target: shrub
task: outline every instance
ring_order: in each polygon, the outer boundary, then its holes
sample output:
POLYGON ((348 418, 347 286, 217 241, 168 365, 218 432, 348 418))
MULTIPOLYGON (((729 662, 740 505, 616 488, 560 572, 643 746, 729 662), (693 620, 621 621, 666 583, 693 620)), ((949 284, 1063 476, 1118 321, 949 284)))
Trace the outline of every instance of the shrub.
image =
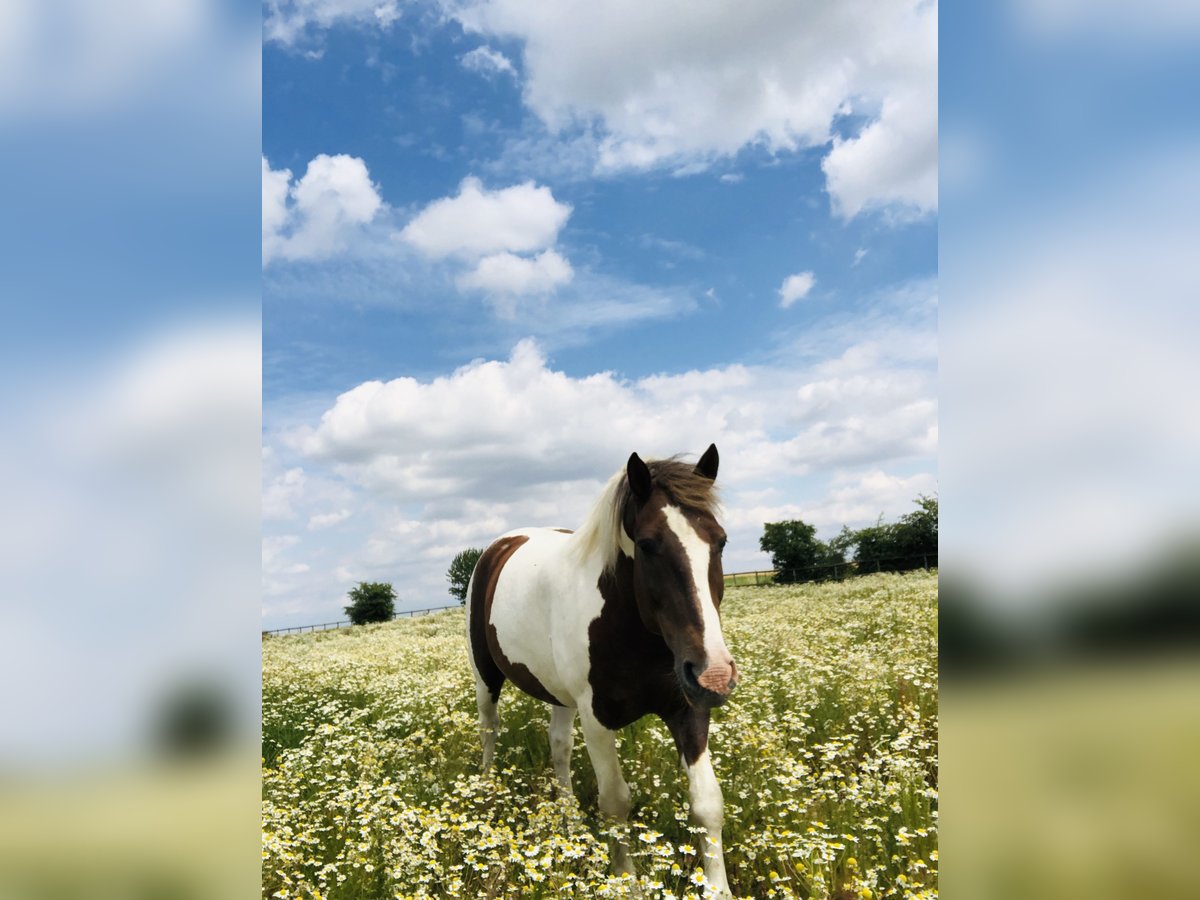
POLYGON ((359 625, 374 622, 390 621, 395 615, 394 607, 396 598, 395 592, 390 584, 361 582, 349 592, 351 603, 343 609, 354 625, 359 625))

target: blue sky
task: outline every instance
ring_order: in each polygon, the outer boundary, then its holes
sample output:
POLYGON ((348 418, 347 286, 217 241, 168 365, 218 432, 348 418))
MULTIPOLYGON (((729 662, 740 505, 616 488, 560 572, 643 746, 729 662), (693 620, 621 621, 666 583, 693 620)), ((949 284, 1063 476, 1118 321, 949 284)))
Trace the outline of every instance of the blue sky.
POLYGON ((346 589, 358 580, 392 580, 405 607, 445 603, 444 572, 454 552, 524 524, 575 525, 602 483, 634 449, 648 456, 701 452, 710 440, 721 448, 732 570, 766 566, 756 544, 764 521, 802 517, 825 533, 906 512, 917 493, 936 491, 937 150, 936 5, 862 2, 830 10, 788 4, 563 5, 553 14, 517 0, 448 5, 304 1, 266 4, 263 58, 264 627, 337 619, 346 589))

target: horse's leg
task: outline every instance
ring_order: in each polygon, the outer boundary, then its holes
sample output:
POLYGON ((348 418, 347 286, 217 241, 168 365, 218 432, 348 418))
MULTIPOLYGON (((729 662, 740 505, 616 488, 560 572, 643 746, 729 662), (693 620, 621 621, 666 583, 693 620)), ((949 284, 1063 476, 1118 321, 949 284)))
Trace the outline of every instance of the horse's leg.
POLYGON ((551 708, 551 717, 549 727, 549 736, 553 763, 557 777, 565 792, 571 794, 572 784, 570 764, 573 745, 573 726, 576 710, 572 707, 566 707, 554 705, 551 708))
POLYGON ((486 774, 490 769, 492 764, 499 725, 498 708, 498 700, 499 690, 493 692, 477 673, 476 678, 476 695, 479 718, 480 731, 483 749, 482 760, 482 771, 486 774))
POLYGON ((702 865, 706 879, 719 896, 730 896, 722 843, 722 834, 724 807, 722 791, 714 772, 708 750, 709 714, 707 710, 690 707, 678 715, 667 721, 688 776, 690 805, 692 817, 705 831, 702 843, 702 865))
POLYGON ((689 782, 689 796, 693 818, 705 829, 705 845, 703 849, 703 869, 706 879, 720 895, 730 895, 722 845, 723 809, 723 795, 715 775, 707 748, 694 763, 686 766, 689 782))
MULTIPOLYGON (((608 729, 597 721, 587 703, 580 703, 579 713, 587 751, 592 762, 598 785, 598 803, 601 813, 624 825, 628 820, 631 804, 630 791, 622 775, 616 744, 616 733, 608 729)), ((616 841, 613 850, 614 869, 619 874, 634 873, 634 868, 625 842, 616 841)))
POLYGON ((482 772, 488 772, 492 764, 499 725, 498 708, 499 695, 506 678, 496 663, 487 644, 484 626, 484 603, 485 595, 473 575, 470 584, 470 603, 466 618, 470 665, 475 678, 476 695, 482 746, 482 772))

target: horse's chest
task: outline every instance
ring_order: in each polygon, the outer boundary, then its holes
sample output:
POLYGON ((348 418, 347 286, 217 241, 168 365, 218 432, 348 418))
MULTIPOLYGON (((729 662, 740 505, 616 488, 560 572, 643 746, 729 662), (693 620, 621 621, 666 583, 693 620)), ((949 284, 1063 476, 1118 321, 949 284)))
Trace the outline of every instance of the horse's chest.
POLYGON ((673 672, 673 660, 669 651, 660 639, 647 635, 640 639, 627 636, 622 640, 593 641, 590 648, 589 685, 591 689, 593 710, 600 723, 613 730, 623 727, 648 714, 667 714, 684 702, 673 672))

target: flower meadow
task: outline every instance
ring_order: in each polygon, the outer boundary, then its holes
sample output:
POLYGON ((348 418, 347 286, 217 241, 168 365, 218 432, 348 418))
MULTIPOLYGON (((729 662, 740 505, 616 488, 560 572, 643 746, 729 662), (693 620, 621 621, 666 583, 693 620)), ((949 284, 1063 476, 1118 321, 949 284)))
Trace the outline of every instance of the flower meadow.
MULTIPOLYGON (((628 826, 617 827, 596 812, 596 784, 578 726, 573 761, 575 796, 562 796, 553 775, 547 733, 548 707, 507 685, 501 696, 496 768, 483 776, 472 679, 467 661, 462 610, 322 633, 263 640, 262 883, 264 898, 587 897, 702 898, 706 892, 697 848, 702 844, 688 820, 686 778, 665 725, 650 716, 621 731, 618 746, 634 806, 628 826), (609 869, 609 841, 624 839, 636 859, 637 876, 615 877, 609 869)), ((938 860, 937 575, 871 575, 832 584, 729 588, 722 606, 725 637, 738 663, 741 680, 729 703, 714 711, 710 748, 726 802, 724 844, 731 888, 738 897, 936 898, 938 860)))

